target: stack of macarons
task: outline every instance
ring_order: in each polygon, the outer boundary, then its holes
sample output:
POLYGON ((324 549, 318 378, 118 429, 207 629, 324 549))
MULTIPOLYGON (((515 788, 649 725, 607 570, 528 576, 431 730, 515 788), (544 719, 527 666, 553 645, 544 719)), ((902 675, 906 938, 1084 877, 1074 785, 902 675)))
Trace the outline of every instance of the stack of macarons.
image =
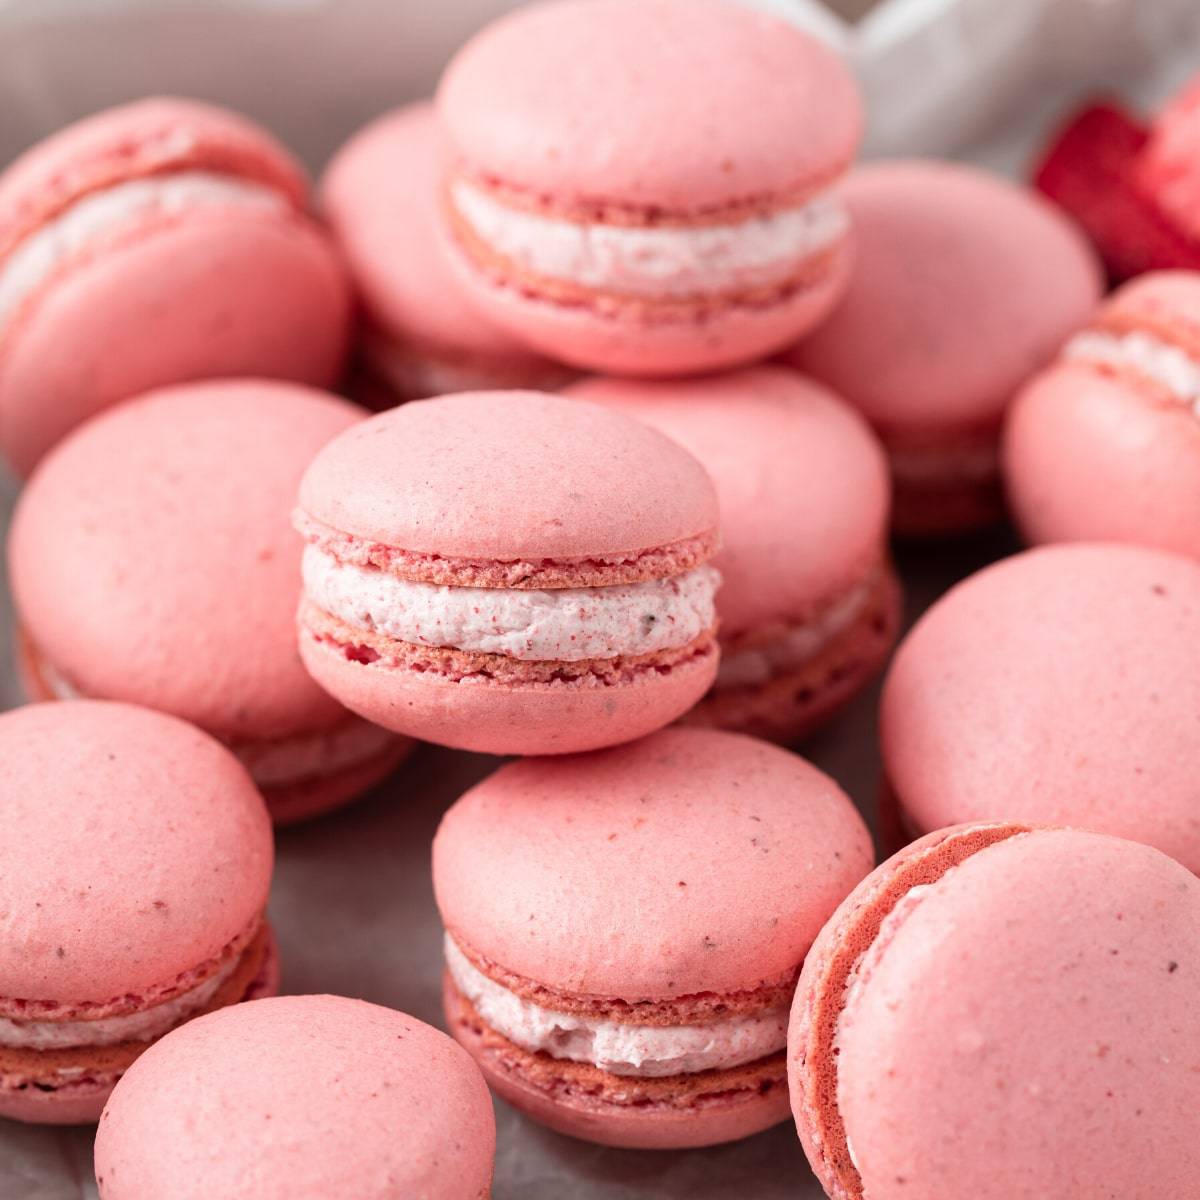
MULTIPOLYGON (((498 1156, 493 1096, 548 1129, 610 1148, 698 1151, 792 1119, 830 1200, 1082 1199, 1197 1195, 1200 1086, 1200 829, 1194 797, 1200 746, 1200 273, 1149 273, 1103 301, 1100 260, 1070 219, 1032 192, 963 164, 903 159, 853 167, 865 119, 852 75, 834 53, 787 21, 727 0, 550 0, 513 11, 472 38, 448 64, 435 97, 380 115, 336 154, 315 191, 275 137, 239 116, 194 100, 152 99, 84 118, 0 172, 0 453, 25 480, 5 542, 24 706, 0 716, 0 1117, 46 1125, 99 1122, 94 1161, 102 1200, 486 1200, 498 1156), (288 996, 268 913, 276 827, 325 814, 385 782, 420 742, 511 758, 448 806, 428 850, 433 889, 411 922, 441 920, 440 953, 404 946, 443 1026, 347 995, 288 996), (880 704, 879 866, 865 819, 834 777, 792 750, 857 698, 863 714, 880 704), (1021 532, 1037 546, 961 579, 992 543, 892 548, 891 536, 968 534, 1005 519, 1005 493, 1021 532), (903 586, 933 554, 959 579, 900 641, 903 586)), ((1147 143, 1138 176, 1181 230, 1191 218, 1195 101, 1182 99, 1147 143)), ((372 828, 378 809, 336 819, 372 828)))

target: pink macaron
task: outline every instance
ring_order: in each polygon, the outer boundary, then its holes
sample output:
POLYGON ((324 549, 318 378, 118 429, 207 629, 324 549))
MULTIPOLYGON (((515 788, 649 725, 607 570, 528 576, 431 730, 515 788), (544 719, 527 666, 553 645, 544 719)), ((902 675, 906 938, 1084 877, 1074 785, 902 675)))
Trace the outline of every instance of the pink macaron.
POLYGON ((1057 361, 1024 389, 1013 406, 1006 429, 1004 463, 1010 501, 1022 531, 1033 543, 1098 539, 1137 542, 1200 557, 1200 273, 1178 271, 1149 273, 1128 283, 1101 306, 1086 329, 1068 341, 1057 361))
POLYGON ((178 719, 123 704, 81 701, 28 706, 0 715, 0 1068, 0 1116, 41 1123, 95 1122, 116 1080, 154 1040, 199 1014, 275 991, 279 971, 264 914, 273 863, 271 828, 261 797, 237 760, 217 742, 178 719))
POLYGON ((784 1037, 797 971, 822 923, 872 865, 869 833, 846 796, 827 776, 787 750, 740 735, 715 730, 671 729, 626 746, 576 757, 526 760, 507 765, 463 796, 446 814, 434 842, 433 869, 436 898, 447 930, 445 999, 448 1028, 475 1057, 495 1092, 559 1132, 609 1145, 660 1148, 709 1145, 746 1136, 787 1118, 784 1037))
POLYGON ((757 367, 699 379, 668 382, 595 378, 571 387, 570 394, 604 404, 642 420, 668 434, 696 456, 717 484, 723 548, 714 561, 723 578, 717 601, 722 657, 715 685, 686 720, 791 742, 807 734, 875 676, 894 641, 899 626, 899 585, 888 559, 889 482, 885 456, 865 420, 826 390, 784 367, 757 367))
POLYGON ((268 133, 230 112, 188 100, 152 99, 106 111, 72 125, 30 150, 0 175, 0 451, 21 474, 27 474, 47 450, 75 425, 106 406, 153 387, 215 376, 254 375, 328 385, 340 370, 347 335, 349 292, 343 269, 324 235, 305 214, 306 183, 298 165, 268 133))
POLYGON ((793 364, 820 379, 857 406, 877 428, 889 451, 896 485, 895 527, 909 534, 951 533, 994 522, 1003 514, 998 468, 999 433, 1005 410, 1020 385, 1055 354, 1067 337, 1086 322, 1101 292, 1101 270, 1085 239, 1064 216, 1034 193, 970 167, 936 161, 897 161, 870 164, 853 171, 841 192, 855 228, 856 264, 850 286, 830 317, 788 356, 793 364))
POLYGON ((362 387, 371 389, 377 406, 452 392, 501 388, 550 388, 566 380, 570 371, 547 360, 482 316, 466 296, 436 241, 442 159, 440 135, 432 103, 418 103, 393 111, 371 123, 344 146, 326 171, 321 188, 322 211, 346 260, 365 312, 357 366, 362 387))
POLYGON ((495 1148, 495 1124, 488 1090, 470 1058, 446 1035, 396 1010, 338 996, 308 995, 266 999, 201 1018, 163 1039, 130 1069, 103 1111, 95 1146, 96 1177, 103 1200, 371 1200, 488 1200, 495 1148))
POLYGON ((35 699, 82 697, 133 702, 184 718, 224 741, 249 768, 277 821, 294 820, 339 804, 381 779, 409 750, 411 743, 346 711, 309 678, 295 647, 301 544, 289 520, 300 476, 318 449, 366 415, 345 401, 298 385, 260 381, 218 381, 163 389, 103 413, 74 432, 44 459, 19 500, 9 543, 10 574, 21 630, 23 671, 28 694, 35 699))
POLYGON ((664 435, 622 414, 580 401, 534 392, 467 393, 410 403, 350 428, 319 453, 303 478, 295 521, 306 539, 299 649, 313 677, 346 706, 380 725, 445 745, 502 754, 563 753, 609 746, 648 733, 680 716, 708 690, 717 669, 714 594, 720 576, 707 562, 717 549, 717 501, 712 482, 696 460, 664 435))
POLYGON ((833 53, 786 21, 717 0, 562 0, 521 9, 488 27, 462 49, 444 74, 437 101, 449 145, 444 210, 448 253, 474 299, 494 320, 552 357, 590 369, 633 374, 679 374, 743 363, 784 347, 823 317, 844 286, 849 266, 847 214, 829 189, 853 160, 861 132, 860 106, 852 76, 833 53))
POLYGON ((1196 782, 1200 775, 1200 675, 1196 647, 1200 645, 1200 563, 1156 550, 1112 544, 1073 544, 1028 551, 987 568, 955 587, 926 613, 900 646, 884 685, 880 718, 884 768, 889 784, 884 800, 885 836, 907 839, 959 822, 1005 820, 1070 825, 1149 843, 1200 873, 1200 820, 1196 782))
POLYGON ((1095 833, 1004 824, 962 826, 936 832, 882 865, 855 890, 825 927, 806 961, 792 1012, 787 1053, 794 1115, 807 1155, 831 1200, 1079 1200, 1195 1196, 1200 1169, 1195 1121, 1200 1099, 1200 954, 1200 883, 1177 863, 1152 848, 1095 833))

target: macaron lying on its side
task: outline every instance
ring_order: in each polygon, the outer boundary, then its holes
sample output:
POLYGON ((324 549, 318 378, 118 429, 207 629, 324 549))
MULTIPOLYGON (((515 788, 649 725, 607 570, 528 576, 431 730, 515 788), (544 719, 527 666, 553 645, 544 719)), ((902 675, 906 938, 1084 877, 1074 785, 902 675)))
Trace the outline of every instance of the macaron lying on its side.
POLYGON ((227 111, 190 100, 156 98, 108 110, 67 127, 17 159, 0 177, 0 453, 23 475, 70 429, 104 407, 154 387, 215 376, 252 375, 325 385, 333 383, 341 367, 348 331, 349 294, 346 276, 328 240, 305 213, 307 185, 298 164, 266 131, 227 111))
POLYGON ((875 426, 890 454, 895 484, 894 525, 899 532, 918 535, 952 533, 995 522, 1003 513, 998 461, 1001 423, 1010 400, 1030 375, 1050 361, 1067 337, 1086 322, 1101 293, 1101 271, 1092 249, 1066 217, 1036 194, 976 169, 954 163, 914 160, 870 163, 853 171, 840 192, 855 228, 855 269, 848 289, 827 320, 788 355, 789 361, 856 405, 875 426))
POLYGON ((954 587, 927 611, 900 645, 884 684, 880 714, 883 766, 888 781, 881 821, 884 844, 892 847, 939 828, 963 822, 1008 820, 1076 826, 1151 844, 1200 874, 1200 738, 1200 563, 1142 547, 1111 544, 1075 544, 1039 548, 996 563, 954 587))
POLYGON ((962 826, 933 833, 884 864, 855 889, 822 931, 804 964, 787 1039, 793 1113, 809 1160, 831 1200, 1084 1200, 1194 1196, 1200 1173, 1200 1141, 1194 1134, 1200 1095, 1200 882, 1175 861, 1146 846, 1094 833, 1006 823, 962 826))
POLYGON ((81 697, 133 702, 187 719, 225 742, 250 770, 277 821, 297 820, 338 805, 377 783, 410 751, 411 742, 348 712, 314 683, 301 664, 294 637, 302 544, 289 523, 297 485, 311 458, 322 446, 366 415, 361 409, 328 394, 291 384, 238 380, 181 385, 130 401, 77 429, 42 462, 19 500, 9 544, 10 575, 19 619, 26 690, 33 699, 81 697))
POLYGON ((585 402, 534 392, 467 393, 410 403, 349 428, 318 453, 302 480, 296 523, 305 538, 304 596, 299 619, 301 656, 315 679, 347 707, 384 727, 446 745, 503 754, 562 753, 596 748, 637 738, 676 719, 705 693, 717 672, 714 595, 720 577, 708 562, 718 547, 717 504, 712 482, 697 461, 664 435, 621 414, 585 402))
POLYGON ((721 516, 722 550, 714 561, 723 578, 717 601, 722 658, 714 688, 685 719, 789 742, 804 736, 857 692, 877 672, 895 639, 899 622, 899 585, 887 555, 889 481, 885 456, 863 418, 826 390, 786 368, 762 366, 701 379, 667 382, 594 378, 570 387, 568 394, 604 404, 662 430, 694 454, 715 479, 721 516))
POLYGON ((447 930, 445 1000, 448 1027, 476 1059, 497 1094, 559 1132, 604 1144, 648 1148, 703 1146, 748 1136, 787 1117, 784 1048, 788 1009, 799 967, 820 926, 873 862, 869 834, 848 799, 828 777, 787 750, 740 735, 701 729, 670 729, 626 746, 581 756, 525 760, 507 765, 463 796, 446 814, 433 844, 434 891, 447 930))
POLYGON ((417 103, 391 112, 370 123, 342 148, 326 171, 321 184, 321 207, 345 258, 366 314, 357 357, 362 386, 382 394, 375 407, 452 392, 504 388, 551 388, 571 374, 481 316, 447 264, 436 239, 441 176, 440 133, 432 103, 417 103))
POLYGON ((1005 432, 1004 463, 1010 501, 1021 530, 1032 543, 1105 539, 1143 543, 1200 558, 1200 273, 1176 271, 1145 274, 1125 285, 1101 306, 1087 328, 1068 341, 1055 363, 1027 384, 1013 406, 1005 432))
POLYGON ((0 716, 0 1116, 33 1122, 65 1124, 95 1121, 115 1082, 154 1040, 199 1014, 274 992, 279 978, 274 946, 264 915, 273 862, 271 827, 261 798, 238 761, 213 739, 173 717, 121 704, 79 701, 24 707, 0 716))
POLYGON ((444 203, 447 252, 474 301, 497 322, 548 355, 581 367, 624 374, 681 374, 747 362, 788 345, 823 317, 844 286, 850 262, 847 215, 830 188, 847 169, 858 147, 862 115, 853 77, 832 52, 788 22, 718 0, 559 0, 522 8, 481 31, 450 62, 437 95, 449 153, 444 203))
POLYGON ((161 1040, 123 1079, 103 1112, 96 1140, 95 1167, 101 1200, 332 1200, 488 1200, 495 1148, 495 1124, 488 1089, 467 1055, 444 1034, 403 1013, 358 1000, 323 994, 267 999, 202 1018, 161 1040))

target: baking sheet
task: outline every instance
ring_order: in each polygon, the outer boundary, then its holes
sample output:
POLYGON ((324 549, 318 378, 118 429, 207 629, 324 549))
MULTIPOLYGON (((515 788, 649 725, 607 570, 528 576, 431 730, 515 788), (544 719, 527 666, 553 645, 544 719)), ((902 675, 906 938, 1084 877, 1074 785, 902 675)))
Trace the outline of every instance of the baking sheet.
MULTIPOLYGON (((510 0, 78 0, 0 0, 0 162, 70 118, 157 89, 204 96, 237 106, 272 125, 317 168, 342 139, 378 111, 429 90, 442 60, 468 32, 510 0)), ((1076 97, 1103 87, 1151 105, 1200 67, 1200 7, 1189 0, 890 0, 857 26, 840 23, 815 0, 755 0, 815 27, 851 55, 877 108, 871 144, 874 151, 947 152, 1018 174, 1050 125, 1076 97)), ((271 911, 281 946, 285 991, 341 993, 396 1007, 439 1025, 441 935, 432 899, 427 850, 440 815, 459 793, 496 767, 494 759, 426 746, 374 796, 338 814, 279 835, 271 911)), ((821 1200, 790 1124, 730 1146, 678 1153, 620 1151, 589 1146, 540 1129, 499 1102, 495 1200, 612 1200, 647 1197, 687 1200, 821 1200)), ((0 1122, 0 1200, 95 1200, 89 1129, 49 1129, 0 1122)), ((870 819, 878 775, 874 687, 804 751, 840 782, 870 819)), ((910 619, 956 579, 1016 547, 1009 534, 928 548, 899 548, 910 619)), ((6 587, 0 594, 0 708, 22 702, 12 669, 12 612, 6 587)), ((0 531, 6 530, 17 486, 0 469, 0 531)))

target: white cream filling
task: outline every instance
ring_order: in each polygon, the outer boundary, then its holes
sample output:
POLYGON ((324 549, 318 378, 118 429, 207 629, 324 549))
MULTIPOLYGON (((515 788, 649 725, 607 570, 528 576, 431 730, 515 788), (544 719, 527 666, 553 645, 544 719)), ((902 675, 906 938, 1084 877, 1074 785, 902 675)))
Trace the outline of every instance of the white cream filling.
POLYGON ((306 597, 319 608, 354 627, 370 630, 407 643, 502 655, 526 661, 575 661, 660 652, 684 647, 713 625, 719 573, 707 564, 672 578, 605 587, 534 590, 445 586, 401 579, 383 570, 341 562, 312 543, 304 551, 302 571, 306 597))
POLYGON ((41 1050, 108 1046, 127 1041, 151 1041, 163 1035, 187 1018, 205 1007, 238 965, 239 957, 235 956, 215 974, 196 986, 154 1007, 141 1011, 93 1020, 43 1021, 0 1017, 0 1045, 16 1049, 41 1050))
POLYGON ((783 635, 768 642, 741 650, 728 651, 723 648, 715 687, 719 689, 760 685, 802 666, 816 656, 836 637, 858 620, 867 606, 878 583, 878 573, 873 573, 808 621, 787 630, 783 635))
POLYGON ((21 241, 0 265, 0 322, 4 321, 63 263, 87 249, 91 243, 137 221, 212 207, 233 206, 282 211, 290 206, 286 197, 268 186, 230 176, 204 171, 184 171, 132 180, 86 195, 21 241))
POLYGON ((488 1026, 528 1052, 544 1052, 556 1058, 589 1063, 618 1076, 658 1077, 737 1067, 777 1053, 785 1047, 789 1014, 787 1006, 723 1019, 702 1025, 650 1026, 629 1024, 546 1009, 524 999, 480 973, 447 934, 445 941, 446 964, 456 987, 488 1026))
POLYGON ((822 193, 802 205, 728 224, 638 227, 578 223, 509 207, 472 184, 460 179, 451 188, 451 199, 458 213, 484 245, 525 272, 591 289, 650 299, 665 299, 781 285, 793 279, 800 264, 845 236, 849 223, 845 209, 831 192, 822 193))
POLYGON ((1085 331, 1072 338, 1063 349, 1063 358, 1067 360, 1134 370, 1165 387, 1181 402, 1200 415, 1200 363, 1180 347, 1162 341, 1148 332, 1139 331, 1117 334, 1100 331, 1085 331))

